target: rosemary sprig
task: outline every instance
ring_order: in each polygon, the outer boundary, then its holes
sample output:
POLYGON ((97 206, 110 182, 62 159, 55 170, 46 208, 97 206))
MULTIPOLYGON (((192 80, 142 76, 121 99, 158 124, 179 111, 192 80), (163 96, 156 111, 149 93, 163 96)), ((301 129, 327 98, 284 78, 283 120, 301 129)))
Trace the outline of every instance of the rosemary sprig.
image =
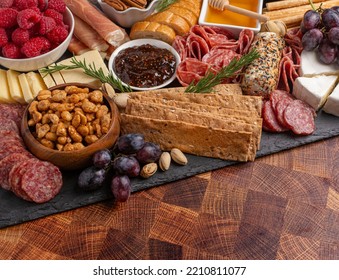
POLYGON ((172 4, 173 4, 178 0, 160 0, 157 5, 156 7, 156 11, 159 12, 163 11, 169 6, 172 4))
POLYGON ((193 82, 186 88, 185 92, 198 93, 207 93, 213 91, 213 87, 221 83, 225 79, 234 76, 235 73, 240 70, 245 66, 251 63, 256 59, 259 58, 259 53, 255 50, 251 50, 249 53, 244 55, 239 59, 234 58, 228 65, 224 67, 216 74, 210 71, 201 79, 195 84, 193 82))
POLYGON ((101 67, 97 69, 94 63, 90 64, 87 64, 85 58, 83 61, 79 61, 76 57, 72 57, 70 61, 70 65, 57 64, 48 68, 47 67, 40 70, 43 75, 51 74, 59 71, 66 70, 78 69, 79 68, 83 69, 84 73, 89 76, 99 79, 102 83, 106 83, 110 84, 113 88, 117 89, 121 92, 132 92, 132 90, 127 84, 127 86, 122 83, 121 80, 114 77, 111 72, 106 75, 101 67))

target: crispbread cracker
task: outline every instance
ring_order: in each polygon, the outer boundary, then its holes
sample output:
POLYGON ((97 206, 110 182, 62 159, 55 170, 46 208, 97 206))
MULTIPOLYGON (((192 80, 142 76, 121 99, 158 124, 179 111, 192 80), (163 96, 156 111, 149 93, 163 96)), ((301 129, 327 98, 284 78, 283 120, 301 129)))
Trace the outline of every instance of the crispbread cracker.
POLYGON ((138 103, 132 100, 128 100, 126 111, 127 114, 138 116, 146 116, 149 118, 164 120, 180 121, 188 123, 210 127, 213 129, 222 129, 236 132, 241 131, 253 133, 252 144, 250 148, 250 155, 251 159, 255 155, 260 143, 261 131, 261 127, 243 120, 237 120, 231 117, 213 115, 209 113, 203 113, 170 106, 166 106, 157 104, 148 104, 138 103))
POLYGON ((237 132, 221 129, 215 129, 210 127, 188 123, 180 121, 162 120, 143 117, 130 115, 122 113, 121 116, 121 126, 122 134, 135 133, 142 133, 145 137, 146 141, 150 141, 159 144, 162 150, 169 150, 175 147, 186 153, 209 157, 218 158, 226 160, 243 161, 254 160, 253 154, 251 156, 252 133, 248 132, 237 132))
MULTIPOLYGON (((190 102, 212 106, 221 106, 225 108, 240 110, 244 110, 256 112, 258 117, 262 116, 261 115, 262 105, 262 98, 257 96, 230 95, 216 94, 210 94, 188 93, 179 93, 175 94, 171 93, 154 93, 148 94, 151 95, 150 100, 152 99, 155 102, 160 99, 167 100, 175 100, 185 102, 190 102)), ((140 100, 145 96, 148 96, 147 92, 144 94, 130 94, 130 98, 140 100)))

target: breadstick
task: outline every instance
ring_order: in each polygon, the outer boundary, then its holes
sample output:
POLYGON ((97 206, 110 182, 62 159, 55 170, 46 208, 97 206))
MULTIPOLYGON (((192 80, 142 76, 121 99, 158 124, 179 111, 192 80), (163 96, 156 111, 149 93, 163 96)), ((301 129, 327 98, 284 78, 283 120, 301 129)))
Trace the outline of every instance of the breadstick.
MULTIPOLYGON (((282 1, 270 2, 266 4, 266 7, 267 11, 271 11, 284 9, 289 8, 296 7, 309 4, 309 0, 284 0, 282 1)), ((327 0, 313 0, 313 3, 324 2, 329 1, 327 0)))

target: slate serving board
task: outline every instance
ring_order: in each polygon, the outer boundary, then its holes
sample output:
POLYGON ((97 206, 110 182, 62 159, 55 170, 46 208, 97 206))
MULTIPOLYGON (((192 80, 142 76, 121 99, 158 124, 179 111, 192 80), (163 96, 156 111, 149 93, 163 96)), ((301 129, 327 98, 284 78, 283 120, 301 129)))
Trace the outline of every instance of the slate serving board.
MULTIPOLYGON (((86 193, 77 191, 76 186, 77 178, 80 171, 63 172, 64 185, 60 194, 48 203, 40 204, 36 204, 19 199, 11 192, 0 189, 0 228, 6 227, 46 216, 113 198, 108 185, 94 192, 86 193)), ((316 129, 315 133, 309 136, 297 136, 287 133, 276 134, 263 132, 260 152, 259 150, 256 157, 260 157, 314 142, 339 135, 339 118, 319 111, 316 121, 316 129)), ((172 163, 170 171, 164 172, 158 172, 152 177, 148 179, 136 179, 132 180, 133 192, 154 187, 209 171, 236 164, 237 162, 188 155, 189 164, 186 166, 177 166, 172 163)))

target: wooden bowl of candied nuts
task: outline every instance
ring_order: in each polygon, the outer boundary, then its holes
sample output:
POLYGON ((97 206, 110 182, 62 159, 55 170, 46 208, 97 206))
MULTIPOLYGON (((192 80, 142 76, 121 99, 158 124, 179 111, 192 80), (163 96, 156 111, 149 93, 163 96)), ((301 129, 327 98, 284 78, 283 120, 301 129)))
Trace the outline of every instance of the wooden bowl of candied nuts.
POLYGON ((119 111, 112 99, 105 93, 101 90, 92 88, 85 84, 62 84, 49 89, 40 91, 33 101, 28 105, 25 111, 21 126, 21 133, 24 141, 30 152, 40 159, 48 161, 65 170, 73 170, 83 168, 91 164, 91 160, 94 153, 99 150, 112 147, 115 143, 120 133, 119 111))

